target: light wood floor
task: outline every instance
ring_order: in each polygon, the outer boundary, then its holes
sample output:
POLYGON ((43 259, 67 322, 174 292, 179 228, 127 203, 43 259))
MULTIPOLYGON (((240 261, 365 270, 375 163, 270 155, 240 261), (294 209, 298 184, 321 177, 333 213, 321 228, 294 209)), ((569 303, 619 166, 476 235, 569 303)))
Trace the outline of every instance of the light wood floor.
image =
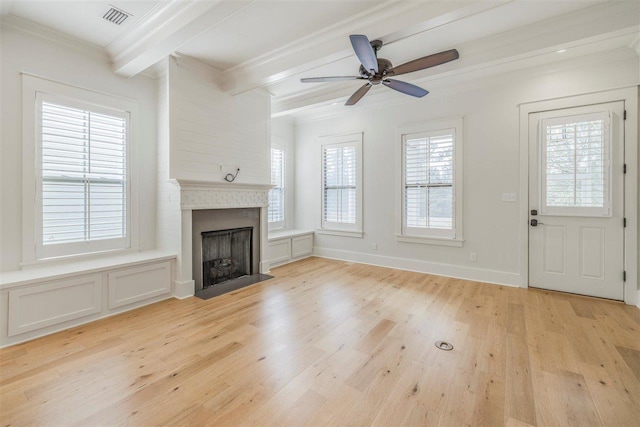
POLYGON ((195 298, 167 301, 0 351, 1 425, 232 425, 280 425, 303 426, 346 425, 433 425, 544 426, 637 425, 640 421, 640 310, 623 304, 542 291, 518 289, 349 263, 313 258, 272 270, 277 278, 206 302, 195 298), (449 353, 434 348, 435 340, 449 340, 456 348, 449 353))

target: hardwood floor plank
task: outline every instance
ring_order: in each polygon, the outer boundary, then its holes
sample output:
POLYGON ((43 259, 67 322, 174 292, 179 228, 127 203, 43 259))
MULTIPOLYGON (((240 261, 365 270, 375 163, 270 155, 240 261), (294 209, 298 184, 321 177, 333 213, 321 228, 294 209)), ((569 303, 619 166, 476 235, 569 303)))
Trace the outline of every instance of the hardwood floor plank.
POLYGON ((531 425, 536 425, 536 413, 530 362, 529 363, 528 346, 524 337, 508 333, 505 338, 506 342, 506 413, 509 418, 513 418, 531 425))
POLYGON ((0 408, 3 425, 112 425, 331 426, 353 425, 408 426, 440 425, 509 426, 603 425, 636 426, 640 417, 640 310, 619 303, 540 290, 514 288, 325 259, 311 258, 273 269, 274 279, 205 301, 195 298, 165 301, 8 348, 0 349, 0 408), (454 350, 446 353, 433 345, 438 339, 452 342, 454 350))
POLYGON ((622 357, 631 371, 635 376, 640 383, 640 351, 633 349, 617 346, 616 348, 618 352, 622 357))

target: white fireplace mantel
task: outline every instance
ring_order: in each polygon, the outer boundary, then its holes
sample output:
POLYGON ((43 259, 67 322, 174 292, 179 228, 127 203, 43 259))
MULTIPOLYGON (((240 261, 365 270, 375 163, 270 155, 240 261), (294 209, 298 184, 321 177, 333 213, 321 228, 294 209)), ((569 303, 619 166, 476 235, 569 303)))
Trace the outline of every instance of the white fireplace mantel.
POLYGON ((197 181, 191 180, 173 179, 172 183, 179 187, 181 230, 178 242, 178 255, 176 277, 174 284, 174 297, 183 298, 194 295, 195 285, 193 278, 192 263, 192 210, 211 209, 260 208, 260 261, 259 268, 261 273, 268 273, 270 264, 266 261, 267 239, 267 213, 269 197, 269 190, 274 186, 267 184, 257 184, 197 181))
POLYGON ((245 208, 254 207, 268 207, 268 196, 269 190, 274 186, 266 184, 258 184, 215 182, 210 182, 186 180, 175 180, 180 188, 180 206, 182 210, 211 209, 245 208))

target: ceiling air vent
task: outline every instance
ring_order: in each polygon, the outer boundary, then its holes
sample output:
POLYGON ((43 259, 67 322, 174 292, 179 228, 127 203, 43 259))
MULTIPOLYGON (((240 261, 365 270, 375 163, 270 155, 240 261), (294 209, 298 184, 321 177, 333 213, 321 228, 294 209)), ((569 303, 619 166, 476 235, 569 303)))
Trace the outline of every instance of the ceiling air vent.
POLYGON ((103 18, 112 23, 118 25, 122 24, 132 15, 128 13, 109 4, 109 7, 103 15, 103 18))

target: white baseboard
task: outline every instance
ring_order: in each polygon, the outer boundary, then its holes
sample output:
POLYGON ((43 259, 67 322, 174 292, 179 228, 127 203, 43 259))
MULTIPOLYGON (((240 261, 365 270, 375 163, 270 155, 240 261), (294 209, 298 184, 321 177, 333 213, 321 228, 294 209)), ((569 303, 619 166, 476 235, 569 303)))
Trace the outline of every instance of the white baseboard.
POLYGON ((407 259, 378 255, 318 247, 314 247, 313 254, 319 257, 360 263, 417 272, 488 283, 514 287, 521 287, 522 279, 520 274, 486 269, 465 267, 448 264, 430 262, 412 259, 407 259))
POLYGON ((261 274, 268 274, 270 271, 270 262, 268 261, 261 261, 259 265, 259 270, 261 274))
POLYGON ((174 298, 179 299, 183 299, 191 297, 195 295, 195 280, 188 280, 186 281, 173 281, 173 294, 174 298))
POLYGON ((639 309, 640 307, 640 290, 638 290, 638 293, 636 301, 636 305, 639 309))

